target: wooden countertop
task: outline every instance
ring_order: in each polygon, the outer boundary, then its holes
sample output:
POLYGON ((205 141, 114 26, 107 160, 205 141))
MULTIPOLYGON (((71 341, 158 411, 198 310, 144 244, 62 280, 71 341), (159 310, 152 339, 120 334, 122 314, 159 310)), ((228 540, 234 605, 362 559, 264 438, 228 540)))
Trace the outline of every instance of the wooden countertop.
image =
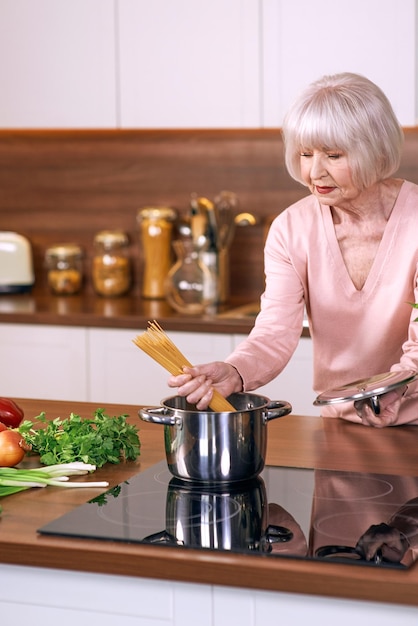
MULTIPOLYGON (((257 301, 250 302, 239 299, 232 299, 227 303, 214 308, 203 316, 186 316, 173 310, 165 300, 147 300, 135 295, 113 298, 105 298, 85 293, 73 296, 56 296, 41 290, 37 290, 30 294, 0 294, 0 323, 13 323, 76 326, 101 328, 138 329, 145 329, 149 320, 157 319, 166 331, 177 331, 205 333, 210 332, 247 335, 252 329, 258 305, 257 301)), ((304 337, 310 337, 308 328, 304 327, 302 333, 304 337)))
POLYGON ((20 323, 112 328, 145 328, 149 319, 157 319, 166 330, 173 330, 193 332, 208 332, 248 334, 254 324, 254 316, 232 316, 230 311, 244 304, 241 300, 231 301, 226 305, 222 305, 203 316, 185 316, 176 312, 163 300, 147 300, 135 295, 113 298, 106 298, 85 293, 73 296, 55 296, 40 290, 30 294, 0 294, 0 323, 20 323))
MULTIPOLYGON (((288 558, 270 558, 264 555, 244 555, 199 550, 92 540, 67 539, 37 535, 37 528, 97 495, 97 489, 66 490, 49 487, 41 490, 34 489, 2 499, 3 512, 0 518, 0 561, 4 563, 202 583, 394 603, 418 606, 418 564, 407 570, 385 569, 299 560, 288 558)), ((269 423, 267 464, 283 466, 348 470, 382 473, 418 475, 418 428, 410 425, 379 430, 331 419, 290 415, 269 423)), ((103 467, 95 473, 94 480, 107 480, 113 486, 165 459, 161 426, 140 422, 141 455, 138 461, 103 467)), ((72 411, 88 417, 97 408, 97 404, 21 399, 16 399, 24 410, 26 419, 32 419, 43 410, 51 420, 56 416, 66 417, 72 411)), ((110 405, 103 406, 110 415, 126 413, 136 422, 138 406, 110 405)))

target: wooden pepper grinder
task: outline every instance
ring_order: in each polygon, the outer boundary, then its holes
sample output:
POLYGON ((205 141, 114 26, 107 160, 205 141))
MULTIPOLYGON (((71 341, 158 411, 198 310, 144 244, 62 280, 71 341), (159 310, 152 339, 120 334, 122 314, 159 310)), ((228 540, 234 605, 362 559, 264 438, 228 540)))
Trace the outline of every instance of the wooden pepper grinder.
POLYGON ((137 218, 140 229, 140 233, 143 251, 144 263, 143 275, 142 296, 149 299, 161 299, 165 298, 165 280, 172 264, 172 252, 171 247, 173 224, 177 217, 176 211, 169 207, 144 207, 138 211, 137 218))

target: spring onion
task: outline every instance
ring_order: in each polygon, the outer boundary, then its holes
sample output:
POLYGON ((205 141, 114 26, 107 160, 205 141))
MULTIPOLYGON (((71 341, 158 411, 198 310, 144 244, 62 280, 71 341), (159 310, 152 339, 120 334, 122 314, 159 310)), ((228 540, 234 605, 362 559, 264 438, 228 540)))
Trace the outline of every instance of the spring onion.
POLYGON ((95 465, 78 462, 62 464, 29 469, 11 468, 0 468, 0 497, 10 495, 17 492, 34 487, 56 486, 60 487, 71 488, 89 487, 92 488, 105 488, 109 486, 109 483, 104 481, 96 482, 87 481, 81 482, 71 482, 69 479, 70 476, 82 475, 90 473, 96 469, 95 465))

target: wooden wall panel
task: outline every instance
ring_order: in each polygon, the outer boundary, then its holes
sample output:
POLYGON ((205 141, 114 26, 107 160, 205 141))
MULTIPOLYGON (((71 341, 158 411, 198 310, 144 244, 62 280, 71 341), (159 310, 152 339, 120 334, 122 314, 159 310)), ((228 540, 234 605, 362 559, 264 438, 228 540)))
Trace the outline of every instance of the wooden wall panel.
MULTIPOLYGON (((254 213, 260 221, 256 227, 238 228, 231 251, 231 272, 232 296, 257 298, 263 287, 262 256, 266 225, 272 217, 306 194, 306 190, 289 177, 284 167, 281 136, 279 129, 243 130, 193 130, 97 131, 87 130, 65 131, 0 131, 0 229, 17 231, 28 237, 33 246, 36 274, 43 275, 43 258, 46 247, 54 243, 73 241, 80 243, 87 253, 86 272, 88 276, 94 233, 100 229, 123 228, 131 237, 135 271, 135 289, 139 291, 141 282, 142 252, 137 235, 136 214, 139 207, 160 204, 176 207, 181 214, 187 212, 192 191, 212 199, 222 188, 236 192, 240 200, 240 210, 254 213)), ((400 174, 418 183, 418 129, 407 129, 405 153, 400 174)))

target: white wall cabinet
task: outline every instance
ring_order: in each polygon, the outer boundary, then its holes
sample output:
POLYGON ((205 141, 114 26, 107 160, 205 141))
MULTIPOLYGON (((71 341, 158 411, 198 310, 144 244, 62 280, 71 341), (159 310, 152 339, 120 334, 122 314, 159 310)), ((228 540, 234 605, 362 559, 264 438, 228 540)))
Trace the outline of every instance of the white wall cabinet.
MULTIPOLYGON (((167 385, 168 372, 135 345, 132 340, 142 330, 98 329, 88 330, 89 340, 90 368, 90 391, 89 400, 93 402, 103 402, 158 405, 162 399, 175 394, 175 390, 170 390, 167 385)), ((232 336, 226 334, 176 332, 170 332, 169 336, 190 362, 197 364, 225 358, 232 350, 232 336)))
POLYGON ((0 0, 0 83, 2 87, 2 96, 0 100, 0 128, 115 128, 116 116, 116 86, 115 17, 113 0, 28 0, 0 0))
POLYGON ((121 127, 129 128, 136 127, 256 127, 260 125, 260 85, 261 71, 259 15, 259 0, 213 0, 209 2, 184 0, 169 1, 165 0, 120 0, 119 5, 120 118, 121 127))
MULTIPOLYGON (((0 324, 0 395, 14 397, 29 397, 56 400, 103 402, 127 404, 140 404, 159 405, 162 399, 176 393, 167 386, 168 373, 135 345, 132 340, 145 329, 110 329, 22 324, 0 324)), ((233 341, 232 335, 216 333, 170 332, 170 337, 189 360, 195 364, 224 359, 232 351, 233 341)))
POLYGON ((214 0, 210 2, 187 0, 85 0, 0 0, 0 83, 3 89, 0 104, 0 128, 194 128, 275 127, 281 125, 284 113, 299 90, 309 82, 326 73, 345 71, 360 72, 375 80, 388 95, 402 124, 415 125, 417 118, 417 0, 367 0, 367 12, 373 19, 365 19, 364 0, 247 0, 214 0))
POLYGON ((417 0, 339 0, 262 0, 262 11, 263 81, 262 85, 263 127, 280 127, 285 113, 300 90, 323 75, 347 71, 363 74, 378 84, 388 96, 401 123, 406 126, 416 124, 418 115, 417 86, 418 39, 417 0), (363 19, 365 12, 374 19, 363 19))
MULTIPOLYGON (((306 337, 301 337, 297 348, 291 359, 281 374, 272 381, 266 385, 257 389, 256 393, 264 394, 272 400, 282 400, 289 401, 292 405, 292 413, 302 415, 320 415, 318 407, 312 406, 316 396, 312 390, 313 372, 313 357, 312 342, 310 338, 306 337)), ((234 348, 246 337, 243 335, 234 335, 234 348)))
MULTIPOLYGON (((168 373, 133 343, 134 337, 144 331, 140 329, 111 329, 22 324, 0 324, 0 367, 1 395, 13 397, 29 397, 56 400, 102 402, 139 405, 158 406, 163 399, 176 393, 167 386, 168 373)), ((270 383, 255 392, 264 394, 272 400, 286 400, 292 403, 294 413, 310 415, 319 413, 312 404, 314 397, 312 390, 312 347, 310 338, 301 338, 298 348, 283 373, 270 383)), ((195 364, 225 359, 245 336, 216 333, 175 332, 170 332, 170 337, 187 358, 195 364)))
POLYGON ((64 326, 49 326, 25 324, 0 324, 0 395, 8 397, 19 397, 64 400, 87 400, 89 379, 87 349, 87 329, 64 326))

